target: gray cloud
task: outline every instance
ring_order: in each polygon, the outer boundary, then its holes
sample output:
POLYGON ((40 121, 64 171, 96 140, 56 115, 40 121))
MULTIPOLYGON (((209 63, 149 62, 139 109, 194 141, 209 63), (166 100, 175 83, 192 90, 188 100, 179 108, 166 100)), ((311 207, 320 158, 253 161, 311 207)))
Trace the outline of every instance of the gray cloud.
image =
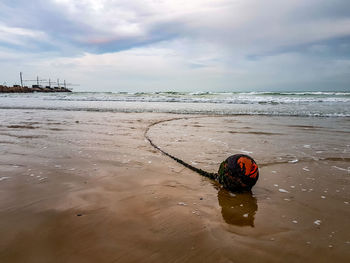
POLYGON ((117 51, 178 37, 202 41, 213 42, 223 47, 230 48, 240 48, 247 52, 270 52, 276 49, 285 50, 289 46, 294 46, 342 37, 350 36, 350 16, 350 4, 345 0, 338 0, 330 2, 325 0, 295 1, 282 2, 277 0, 261 1, 256 0, 246 1, 219 1, 217 5, 206 2, 187 9, 180 5, 163 4, 159 1, 46 1, 42 0, 26 1, 22 0, 16 1, 4 0, 1 4, 0 13, 2 21, 9 26, 18 27, 45 32, 53 40, 66 43, 89 52, 105 52, 117 51))
POLYGON ((220 90, 239 89, 258 89, 271 88, 275 89, 318 88, 326 89, 330 87, 340 89, 348 89, 349 79, 348 75, 350 47, 350 3, 346 0, 317 0, 301 1, 260 0, 232 1, 227 0, 215 1, 169 1, 83 0, 79 1, 59 0, 47 1, 41 0, 23 1, 3 0, 0 4, 0 61, 13 62, 13 70, 18 70, 18 58, 15 54, 20 53, 22 67, 26 69, 59 69, 64 74, 69 74, 65 67, 83 78, 85 70, 93 68, 96 73, 89 73, 97 78, 108 75, 120 69, 119 79, 133 87, 141 84, 143 79, 151 80, 141 73, 146 71, 155 81, 154 86, 161 90, 168 79, 176 79, 179 75, 183 76, 183 81, 176 81, 173 88, 183 86, 187 89, 192 89, 196 86, 213 87, 220 90), (163 73, 156 66, 153 73, 146 67, 139 67, 140 60, 143 64, 162 63, 163 73), (126 81, 134 72, 140 79, 134 83, 126 81), (96 62, 102 58, 109 62, 102 65, 96 62), (139 52, 152 53, 146 56, 140 55, 139 52), (165 56, 168 60, 158 60, 165 56))

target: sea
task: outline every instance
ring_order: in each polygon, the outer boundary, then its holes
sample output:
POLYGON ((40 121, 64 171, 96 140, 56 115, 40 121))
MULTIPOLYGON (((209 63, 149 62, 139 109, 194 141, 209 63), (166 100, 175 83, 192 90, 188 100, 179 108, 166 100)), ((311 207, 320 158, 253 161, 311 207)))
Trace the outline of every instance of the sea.
POLYGON ((77 111, 125 112, 156 112, 189 114, 224 115, 257 115, 280 116, 306 116, 329 117, 350 117, 350 92, 194 92, 139 92, 135 93, 127 92, 73 92, 71 93, 6 93, 0 94, 0 109, 31 109, 54 110, 77 111))

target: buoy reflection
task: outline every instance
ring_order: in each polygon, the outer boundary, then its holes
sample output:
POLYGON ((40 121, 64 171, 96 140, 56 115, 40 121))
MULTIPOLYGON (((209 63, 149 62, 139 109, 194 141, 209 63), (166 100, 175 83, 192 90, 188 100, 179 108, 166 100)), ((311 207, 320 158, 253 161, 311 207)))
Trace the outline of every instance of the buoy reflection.
POLYGON ((233 194, 228 191, 224 189, 219 189, 218 194, 218 202, 222 209, 221 212, 223 218, 227 224, 235 225, 240 226, 249 226, 254 227, 254 221, 256 212, 258 208, 257 199, 253 196, 251 192, 233 194))

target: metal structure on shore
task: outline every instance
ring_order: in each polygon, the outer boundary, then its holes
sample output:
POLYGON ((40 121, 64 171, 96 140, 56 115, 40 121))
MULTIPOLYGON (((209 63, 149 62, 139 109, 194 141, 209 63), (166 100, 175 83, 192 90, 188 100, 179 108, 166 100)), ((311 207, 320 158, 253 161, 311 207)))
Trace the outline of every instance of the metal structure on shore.
POLYGON ((21 85, 14 85, 11 87, 9 87, 5 85, 0 85, 0 92, 5 93, 19 93, 42 92, 72 92, 72 88, 68 88, 68 87, 73 86, 79 86, 79 84, 77 84, 67 83, 65 79, 62 83, 58 78, 57 82, 53 81, 51 81, 50 77, 47 81, 47 79, 42 79, 37 76, 36 79, 23 79, 23 74, 21 71, 19 75, 20 77, 20 81, 21 85), (25 83, 34 83, 36 84, 29 85, 25 85, 25 83))
POLYGON ((60 80, 58 79, 57 78, 57 82, 51 81, 50 77, 47 81, 47 79, 40 79, 38 75, 37 78, 33 80, 23 80, 23 74, 21 71, 20 74, 21 87, 24 87, 23 82, 36 82, 36 84, 31 86, 34 88, 35 87, 40 87, 42 83, 43 84, 47 84, 49 85, 44 87, 47 88, 52 88, 51 85, 53 84, 57 84, 57 86, 52 87, 55 89, 65 88, 66 89, 72 90, 72 88, 67 88, 67 86, 79 86, 79 84, 66 83, 66 80, 62 81, 64 82, 60 84, 60 80))

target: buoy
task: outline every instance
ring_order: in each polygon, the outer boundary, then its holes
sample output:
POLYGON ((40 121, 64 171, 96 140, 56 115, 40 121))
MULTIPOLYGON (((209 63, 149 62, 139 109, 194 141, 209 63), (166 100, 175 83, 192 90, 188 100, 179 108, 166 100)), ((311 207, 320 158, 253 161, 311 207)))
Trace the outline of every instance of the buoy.
POLYGON ((250 191, 251 189, 256 183, 259 177, 259 173, 258 166, 254 160, 254 159, 247 155, 241 154, 237 154, 229 157, 224 161, 220 164, 219 170, 216 177, 216 181, 217 181, 226 189, 233 192, 239 192, 250 191))

